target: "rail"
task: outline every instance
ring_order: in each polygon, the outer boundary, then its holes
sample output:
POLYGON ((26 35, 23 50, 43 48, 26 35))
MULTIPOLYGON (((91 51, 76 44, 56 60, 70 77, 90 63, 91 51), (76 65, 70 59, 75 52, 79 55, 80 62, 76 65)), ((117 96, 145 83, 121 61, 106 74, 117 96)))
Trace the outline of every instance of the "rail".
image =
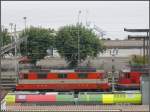
POLYGON ((1 79, 1 88, 6 90, 10 90, 15 88, 16 84, 16 81, 12 79, 1 79))

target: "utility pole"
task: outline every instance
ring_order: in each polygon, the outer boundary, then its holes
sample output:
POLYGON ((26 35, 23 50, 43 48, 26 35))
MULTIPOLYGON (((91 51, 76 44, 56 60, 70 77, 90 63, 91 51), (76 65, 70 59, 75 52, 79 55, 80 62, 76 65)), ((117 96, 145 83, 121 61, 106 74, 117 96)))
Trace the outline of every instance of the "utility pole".
POLYGON ((78 15, 78 22, 77 27, 78 25, 78 66, 80 63, 80 32, 79 34, 80 30, 79 28, 80 28, 79 24, 80 25, 79 19, 80 19, 81 10, 79 10, 78 15))
MULTIPOLYGON (((0 27, 0 95, 1 93, 1 33, 2 31, 1 26, 0 27)), ((0 2, 0 10, 1 8, 1 0, 0 2)), ((0 26, 1 24, 1 20, 0 22, 0 26)), ((0 13, 1 15, 1 11, 0 13)))
POLYGON ((148 33, 147 31, 146 42, 146 48, 147 54, 146 52, 147 56, 146 54, 146 60, 150 60, 148 59, 149 53, 149 47, 148 49, 149 45, 149 42, 148 33))
POLYGON ((150 67, 150 39, 149 32, 147 32, 147 42, 148 40, 147 44, 147 48, 148 52, 147 56, 148 58, 148 63, 150 67))
POLYGON ((14 40, 12 32, 13 27, 13 23, 9 23, 10 27, 11 38, 11 42, 12 44, 14 40))
MULTIPOLYGON (((147 31, 147 37, 149 42, 147 43, 149 43, 147 47, 148 47, 149 52, 148 57, 148 76, 149 74, 148 78, 150 79, 150 34, 149 36, 150 32, 150 29, 147 31)), ((150 94, 150 80, 149 82, 149 92, 150 94)), ((149 102, 149 110, 150 108, 150 101, 149 102)), ((150 99, 150 95, 149 94, 149 99, 150 99)), ((150 27, 150 23, 149 26, 150 27)))
POLYGON ((115 90, 115 70, 116 72, 115 67, 115 63, 114 65, 115 61, 115 55, 119 54, 118 53, 118 49, 112 49, 111 51, 110 49, 110 54, 112 57, 112 92, 116 91, 115 90))
POLYGON ((16 80, 16 84, 18 81, 18 67, 17 54, 17 41, 16 28, 16 23, 14 26, 14 33, 15 45, 15 68, 16 80))

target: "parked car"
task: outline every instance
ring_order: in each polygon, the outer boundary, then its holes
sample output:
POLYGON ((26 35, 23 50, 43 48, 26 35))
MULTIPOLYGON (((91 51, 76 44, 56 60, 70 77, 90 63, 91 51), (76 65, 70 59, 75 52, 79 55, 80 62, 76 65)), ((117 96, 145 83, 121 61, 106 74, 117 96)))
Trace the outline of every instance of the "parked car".
POLYGON ((24 57, 19 58, 19 63, 24 64, 30 63, 31 60, 26 56, 22 56, 24 57))

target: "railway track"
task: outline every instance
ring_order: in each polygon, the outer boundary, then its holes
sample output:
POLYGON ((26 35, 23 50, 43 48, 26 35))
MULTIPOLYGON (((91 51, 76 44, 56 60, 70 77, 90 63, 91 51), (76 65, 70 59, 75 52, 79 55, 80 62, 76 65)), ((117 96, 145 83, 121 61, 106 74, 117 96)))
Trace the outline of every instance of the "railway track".
POLYGON ((8 92, 8 91, 1 89, 0 94, 0 101, 3 99, 8 92))
POLYGON ((2 87, 1 88, 5 90, 11 90, 15 89, 15 84, 1 84, 2 87))
POLYGON ((15 79, 1 79, 1 88, 4 90, 11 90, 15 88, 16 84, 16 83, 15 79))

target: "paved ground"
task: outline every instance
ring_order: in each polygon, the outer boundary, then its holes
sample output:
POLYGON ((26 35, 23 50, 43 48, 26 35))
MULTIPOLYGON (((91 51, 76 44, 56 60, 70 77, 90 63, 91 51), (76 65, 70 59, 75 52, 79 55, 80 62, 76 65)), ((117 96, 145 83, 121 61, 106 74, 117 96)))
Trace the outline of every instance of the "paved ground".
POLYGON ((92 112, 96 111, 97 112, 114 112, 112 111, 119 112, 124 112, 122 111, 129 112, 149 112, 149 106, 147 105, 81 105, 75 106, 71 105, 63 106, 22 106, 19 104, 18 104, 11 106, 7 106, 7 111, 26 111, 24 110, 29 111, 41 111, 39 112, 43 111, 56 112, 56 111, 59 112, 66 112, 68 111, 73 112, 77 111, 80 112, 78 111, 86 112, 88 111, 92 112))

